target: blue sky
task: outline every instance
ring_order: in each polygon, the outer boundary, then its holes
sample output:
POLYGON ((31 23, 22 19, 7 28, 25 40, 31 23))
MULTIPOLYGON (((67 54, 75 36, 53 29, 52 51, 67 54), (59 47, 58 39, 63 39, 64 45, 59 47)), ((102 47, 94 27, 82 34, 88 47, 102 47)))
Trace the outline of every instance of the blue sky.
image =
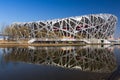
MULTIPOLYGON (((1 27, 6 24, 10 24, 14 22, 28 22, 32 21, 47 20, 59 18, 71 17, 72 16, 77 16, 89 14, 106 13, 108 13, 116 15, 118 18, 118 20, 119 20, 120 18, 120 0, 0 0, 0 27, 1 27)), ((120 20, 118 21, 116 33, 115 34, 116 36, 114 37, 120 37, 120 20)))

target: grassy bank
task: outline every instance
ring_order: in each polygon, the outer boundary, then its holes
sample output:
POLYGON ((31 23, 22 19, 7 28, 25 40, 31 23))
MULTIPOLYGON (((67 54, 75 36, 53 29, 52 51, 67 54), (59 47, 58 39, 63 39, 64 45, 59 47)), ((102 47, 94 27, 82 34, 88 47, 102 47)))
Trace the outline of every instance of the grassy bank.
POLYGON ((0 40, 0 46, 24 46, 22 47, 27 46, 79 46, 92 45, 114 45, 112 44, 105 44, 97 43, 87 44, 83 43, 85 44, 81 43, 83 44, 79 43, 81 44, 75 43, 77 44, 69 43, 56 43, 58 44, 54 43, 38 43, 28 44, 27 41, 10 41, 4 40, 0 40))
POLYGON ((17 41, 10 41, 4 40, 0 40, 0 46, 83 46, 87 44, 76 44, 62 43, 56 43, 58 44, 52 43, 38 43, 28 44, 27 41, 19 41, 21 42, 17 41))

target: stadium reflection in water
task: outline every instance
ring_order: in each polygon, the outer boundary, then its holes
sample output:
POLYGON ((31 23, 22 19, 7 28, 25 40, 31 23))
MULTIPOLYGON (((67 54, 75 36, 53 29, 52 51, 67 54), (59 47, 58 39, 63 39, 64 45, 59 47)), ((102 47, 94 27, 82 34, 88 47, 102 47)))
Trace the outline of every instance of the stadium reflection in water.
MULTIPOLYGON (((113 48, 112 46, 108 47, 99 46, 95 45, 97 46, 79 46, 73 47, 75 46, 65 47, 34 47, 30 46, 27 48, 18 47, 6 48, 1 48, 1 52, 2 51, 0 56, 1 61, 1 65, 0 70, 2 70, 5 75, 8 75, 7 70, 8 70, 8 72, 12 70, 16 73, 12 72, 12 76, 9 75, 13 80, 16 79, 21 79, 38 80, 42 79, 47 80, 81 80, 96 80, 96 78, 99 80, 115 80, 119 78, 116 74, 116 76, 112 76, 117 73, 116 71, 119 65, 118 64, 118 63, 115 52, 115 45, 113 48), (21 77, 17 75, 22 75, 22 77, 21 77), (29 67, 33 67, 31 68, 29 70, 29 67)), ((3 79, 8 79, 4 77, 3 77, 3 79)), ((119 51, 118 47, 117 48, 119 51)))

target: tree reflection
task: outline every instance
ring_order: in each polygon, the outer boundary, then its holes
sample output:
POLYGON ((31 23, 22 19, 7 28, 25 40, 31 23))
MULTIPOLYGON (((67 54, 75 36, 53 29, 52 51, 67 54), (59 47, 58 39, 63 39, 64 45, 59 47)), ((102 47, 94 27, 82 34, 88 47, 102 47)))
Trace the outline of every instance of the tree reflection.
POLYGON ((15 62, 23 62, 36 64, 51 65, 63 67, 65 68, 78 69, 85 71, 98 72, 107 72, 107 73, 111 72, 115 69, 116 65, 116 62, 115 57, 112 50, 111 50, 107 48, 87 47, 88 48, 78 47, 36 47, 35 49, 23 48, 15 47, 17 48, 11 48, 10 51, 6 52, 8 53, 4 55, 4 58, 6 62, 12 61, 15 62))

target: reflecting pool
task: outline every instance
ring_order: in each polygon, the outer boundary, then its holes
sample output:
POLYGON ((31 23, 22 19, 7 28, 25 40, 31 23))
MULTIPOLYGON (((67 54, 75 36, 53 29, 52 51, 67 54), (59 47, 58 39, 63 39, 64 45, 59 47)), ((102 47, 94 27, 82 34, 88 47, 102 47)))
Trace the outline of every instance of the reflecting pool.
POLYGON ((32 46, 24 47, 18 46, 12 47, 8 47, 0 48, 0 79, 3 80, 120 80, 120 71, 119 73, 120 67, 120 46, 116 45, 118 46, 102 45, 96 45, 92 46, 89 45, 85 46, 73 46, 53 47, 36 47, 32 46))

